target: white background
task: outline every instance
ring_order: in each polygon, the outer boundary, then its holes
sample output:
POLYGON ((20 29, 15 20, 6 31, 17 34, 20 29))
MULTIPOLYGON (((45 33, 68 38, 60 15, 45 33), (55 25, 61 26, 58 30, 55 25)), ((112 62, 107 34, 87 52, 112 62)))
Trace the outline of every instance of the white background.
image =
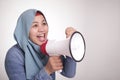
POLYGON ((4 67, 4 61, 6 53, 9 48, 17 42, 14 41, 13 34, 17 20, 20 14, 24 11, 28 9, 33 8, 41 10, 45 15, 47 19, 49 26, 49 36, 48 34, 49 39, 56 39, 58 40, 65 39, 65 36, 64 31, 66 27, 71 26, 75 28, 83 34, 85 38, 87 48, 85 57, 83 61, 78 63, 77 64, 76 75, 74 78, 70 79, 64 77, 57 73, 57 80, 120 80, 120 0, 0 0, 0 80, 8 80, 4 67))

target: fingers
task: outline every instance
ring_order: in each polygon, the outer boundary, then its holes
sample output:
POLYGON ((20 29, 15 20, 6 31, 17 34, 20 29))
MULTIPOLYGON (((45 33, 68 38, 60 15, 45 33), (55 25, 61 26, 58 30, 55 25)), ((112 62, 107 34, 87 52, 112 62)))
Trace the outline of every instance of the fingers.
POLYGON ((66 37, 67 38, 72 35, 72 33, 76 31, 73 27, 67 27, 65 31, 66 37))
POLYGON ((50 57, 49 58, 49 59, 45 67, 46 71, 50 74, 56 71, 63 69, 63 64, 61 59, 60 56, 52 56, 50 57))
POLYGON ((54 56, 50 57, 50 58, 52 70, 53 68, 55 71, 58 70, 62 69, 63 67, 62 61, 60 57, 61 56, 54 56))

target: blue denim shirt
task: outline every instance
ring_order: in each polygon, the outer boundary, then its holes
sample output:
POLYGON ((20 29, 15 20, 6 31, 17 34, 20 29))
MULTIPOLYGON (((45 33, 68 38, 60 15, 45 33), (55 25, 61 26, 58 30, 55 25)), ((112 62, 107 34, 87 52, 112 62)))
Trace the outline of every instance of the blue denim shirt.
MULTIPOLYGON (((25 64, 24 53, 19 46, 20 45, 15 44, 17 45, 15 45, 11 48, 9 50, 7 53, 5 60, 5 67, 7 74, 9 78, 9 80, 27 80, 26 77, 25 68, 25 64)), ((72 59, 69 57, 65 57, 67 58, 62 57, 63 61, 63 65, 64 67, 61 73, 62 75, 66 77, 71 78, 75 76, 76 68, 76 62, 72 59)), ((48 75, 44 68, 44 67, 39 71, 38 72, 35 76, 34 74, 34 77, 30 80, 55 80, 55 73, 53 73, 50 75, 48 75)))

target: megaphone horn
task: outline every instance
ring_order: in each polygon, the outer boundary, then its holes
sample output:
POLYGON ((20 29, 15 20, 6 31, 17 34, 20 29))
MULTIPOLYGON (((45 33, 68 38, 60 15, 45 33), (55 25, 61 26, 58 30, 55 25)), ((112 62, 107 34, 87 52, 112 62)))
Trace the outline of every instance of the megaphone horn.
POLYGON ((86 45, 85 44, 85 40, 83 36, 80 32, 76 31, 70 36, 71 37, 64 40, 58 41, 53 40, 49 40, 45 43, 44 43, 40 46, 41 52, 45 54, 50 56, 61 55, 65 55, 70 57, 77 62, 78 62, 82 61, 85 55, 86 45))

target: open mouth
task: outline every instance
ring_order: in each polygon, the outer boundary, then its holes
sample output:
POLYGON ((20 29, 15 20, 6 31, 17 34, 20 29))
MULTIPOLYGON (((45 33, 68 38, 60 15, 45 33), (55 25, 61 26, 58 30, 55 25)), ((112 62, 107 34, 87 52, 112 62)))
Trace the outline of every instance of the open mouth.
POLYGON ((46 40, 45 35, 45 33, 44 33, 37 35, 38 40, 42 42, 44 42, 46 40))

